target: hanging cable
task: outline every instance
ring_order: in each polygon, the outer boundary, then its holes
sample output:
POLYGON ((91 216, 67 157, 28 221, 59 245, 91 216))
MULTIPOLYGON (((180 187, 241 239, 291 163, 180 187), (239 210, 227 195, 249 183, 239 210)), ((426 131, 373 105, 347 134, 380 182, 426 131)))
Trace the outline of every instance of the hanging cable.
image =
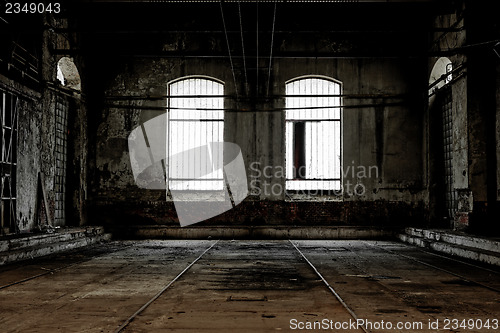
POLYGON ((271 43, 269 61, 268 76, 267 87, 267 91, 266 96, 269 96, 270 85, 271 75, 272 60, 273 48, 274 41, 275 27, 276 17, 277 1, 275 0, 274 5, 273 21, 272 28, 271 43))
POLYGON ((257 0, 256 3, 256 10, 257 8, 256 15, 256 86, 256 96, 258 96, 259 75, 259 56, 258 58, 259 52, 259 0, 257 0))
POLYGON ((239 99, 238 89, 234 67, 231 52, 229 40, 226 26, 222 4, 222 0, 220 2, 219 1, 221 13, 224 31, 227 44, 229 57, 231 69, 233 77, 235 90, 237 101, 238 103, 239 99))
POLYGON ((240 4, 240 0, 238 0, 238 5, 239 17, 240 27, 241 41, 242 45, 243 61, 244 72, 245 80, 245 92, 248 96, 248 87, 249 89, 248 81, 245 52, 243 31, 242 20, 241 8, 240 4))

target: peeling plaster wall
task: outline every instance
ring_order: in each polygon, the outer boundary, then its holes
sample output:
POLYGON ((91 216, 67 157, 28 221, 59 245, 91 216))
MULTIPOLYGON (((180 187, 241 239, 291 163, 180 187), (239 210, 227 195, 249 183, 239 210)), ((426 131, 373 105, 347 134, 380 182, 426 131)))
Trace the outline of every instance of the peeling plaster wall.
MULTIPOLYGON (((33 231, 37 226, 35 207, 38 199, 40 224, 47 222, 45 211, 42 206, 42 198, 41 193, 38 189, 38 172, 42 172, 44 176, 44 185, 47 195, 47 199, 51 217, 53 220, 55 196, 54 190, 55 168, 55 103, 56 93, 49 91, 38 101, 29 101, 21 97, 19 108, 18 150, 17 175, 17 214, 19 231, 33 231)), ((79 102, 72 101, 70 109, 70 119, 68 145, 67 187, 66 191, 68 198, 66 205, 66 221, 58 226, 85 224, 85 194, 87 190, 86 179, 87 147, 85 129, 86 123, 81 111, 79 102)))
POLYGON ((42 110, 38 104, 28 100, 21 99, 19 104, 18 139, 17 170, 17 212, 18 226, 21 231, 31 230, 34 226, 36 201, 36 192, 38 181, 38 175, 36 170, 38 170, 41 162, 41 152, 39 148, 41 144, 41 129, 40 125, 42 117, 42 110))
MULTIPOLYGON (((43 172, 45 176, 44 186, 47 192, 48 205, 53 217, 54 202, 53 185, 54 181, 53 156, 54 143, 53 138, 53 129, 55 117, 52 117, 54 103, 50 93, 44 96, 11 80, 8 88, 17 87, 12 93, 18 97, 18 127, 17 160, 16 210, 18 231, 23 232, 32 231, 38 224, 36 220, 37 195, 40 195, 39 205, 41 205, 41 194, 38 190, 38 173, 43 172), (46 131, 48 127, 50 132, 46 131)), ((41 223, 46 223, 46 216, 42 206, 39 206, 40 217, 41 223)))
MULTIPOLYGON (((62 57, 53 54, 52 49, 72 49, 71 38, 57 33, 50 29, 40 29, 40 39, 41 47, 40 52, 36 54, 40 62, 40 80, 44 83, 34 86, 26 82, 21 78, 9 79, 10 73, 0 75, 0 88, 11 92, 19 98, 18 113, 17 176, 16 198, 17 229, 9 232, 28 232, 37 230, 40 226, 46 224, 47 220, 38 178, 39 172, 43 173, 44 181, 42 185, 46 192, 50 218, 54 219, 55 197, 54 188, 56 159, 55 154, 55 112, 56 100, 58 96, 69 101, 69 116, 67 149, 68 157, 66 185, 66 221, 59 222, 58 226, 81 225, 86 223, 87 164, 88 150, 87 118, 85 102, 80 93, 65 89, 58 84, 57 77, 57 62, 62 57)), ((47 15, 43 22, 59 28, 67 28, 66 19, 57 20, 47 15)))

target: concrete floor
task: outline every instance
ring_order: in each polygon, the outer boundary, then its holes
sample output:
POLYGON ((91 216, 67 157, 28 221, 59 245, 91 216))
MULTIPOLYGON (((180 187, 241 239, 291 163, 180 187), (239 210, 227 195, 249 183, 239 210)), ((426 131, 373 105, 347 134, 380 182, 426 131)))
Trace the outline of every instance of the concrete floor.
POLYGON ((237 332, 294 331, 322 324, 316 331, 346 332, 498 332, 500 315, 500 274, 498 269, 468 263, 429 253, 415 247, 395 242, 369 241, 220 241, 157 240, 112 242, 85 249, 0 267, 0 331, 5 332, 237 332), (364 325, 355 326, 355 319, 364 320, 364 325))

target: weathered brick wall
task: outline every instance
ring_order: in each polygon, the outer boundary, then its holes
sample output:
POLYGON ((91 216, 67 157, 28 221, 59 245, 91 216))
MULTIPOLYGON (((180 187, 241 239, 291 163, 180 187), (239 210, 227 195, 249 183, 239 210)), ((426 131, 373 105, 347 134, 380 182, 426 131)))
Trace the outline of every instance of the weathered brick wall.
MULTIPOLYGON (((428 211, 422 203, 391 202, 382 200, 365 202, 296 202, 274 201, 260 201, 246 200, 234 208, 220 215, 194 225, 195 226, 267 226, 271 225, 290 226, 359 226, 363 225, 378 226, 422 226, 427 219, 428 211)), ((92 207, 90 220, 103 224, 114 230, 126 229, 130 226, 147 225, 153 225, 180 226, 173 202, 142 202, 141 204, 133 203, 104 201, 97 203, 92 207)), ((193 210, 197 203, 193 202, 193 210)))

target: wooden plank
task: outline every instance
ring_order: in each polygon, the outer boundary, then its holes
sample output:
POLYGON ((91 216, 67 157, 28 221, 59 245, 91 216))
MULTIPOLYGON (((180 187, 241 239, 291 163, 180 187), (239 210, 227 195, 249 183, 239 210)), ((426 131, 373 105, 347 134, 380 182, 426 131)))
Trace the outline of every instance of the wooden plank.
MULTIPOLYGON (((38 190, 36 203, 36 208, 37 216, 39 208, 38 204, 40 196, 40 192, 41 192, 43 201, 45 208, 45 212, 47 220, 47 224, 51 227, 55 226, 54 225, 53 221, 50 214, 50 211, 48 203, 47 196, 44 184, 44 176, 42 172, 38 172, 38 190)), ((38 216, 37 217, 37 221, 39 220, 39 216, 38 216)))

